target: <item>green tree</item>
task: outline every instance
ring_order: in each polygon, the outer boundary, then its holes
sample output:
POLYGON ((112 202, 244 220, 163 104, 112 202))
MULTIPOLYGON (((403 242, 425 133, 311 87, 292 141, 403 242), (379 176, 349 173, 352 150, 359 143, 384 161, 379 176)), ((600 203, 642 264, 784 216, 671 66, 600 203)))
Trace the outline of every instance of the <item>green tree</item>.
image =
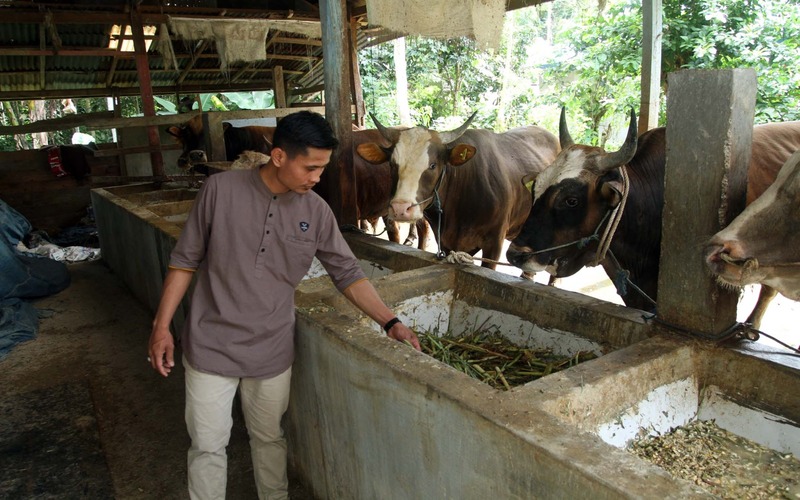
POLYGON ((684 0, 679 3, 664 3, 664 73, 685 68, 716 69, 749 67, 756 71, 758 80, 756 107, 756 123, 800 120, 800 2, 793 0, 684 0))

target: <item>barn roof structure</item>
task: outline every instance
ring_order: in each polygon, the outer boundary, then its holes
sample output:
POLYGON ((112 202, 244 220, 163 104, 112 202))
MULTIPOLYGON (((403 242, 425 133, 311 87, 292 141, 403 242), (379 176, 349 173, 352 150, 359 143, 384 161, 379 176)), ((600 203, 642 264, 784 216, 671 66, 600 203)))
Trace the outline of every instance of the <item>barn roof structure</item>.
MULTIPOLYGON (((306 94, 323 88, 323 42, 320 34, 320 0, 62 0, 58 2, 37 0, 1 0, 0 5, 0 100, 41 99, 133 95, 139 95, 143 83, 135 59, 143 51, 134 44, 135 27, 141 25, 153 93, 158 94, 260 90, 274 88, 275 67, 280 67, 289 94, 306 94), (167 27, 182 22, 196 27, 202 23, 222 20, 243 21, 268 28, 266 39, 266 58, 250 62, 235 61, 227 65, 221 64, 219 45, 224 42, 223 37, 192 40, 183 40, 167 27), (165 35, 171 37, 174 60, 161 52, 159 43, 165 35)), ((340 0, 345 6, 359 48, 399 36, 380 28, 368 26, 366 0, 340 0)), ((544 0, 511 0, 505 3, 508 10, 538 4, 544 0)))
MULTIPOLYGON (((391 14, 397 4, 391 0, 60 0, 0 0, 0 101, 38 99, 141 95, 145 117, 121 122, 88 116, 47 120, 16 127, 0 127, 0 133, 40 132, 79 125, 78 120, 104 121, 102 127, 147 126, 153 176, 164 176, 163 162, 157 128, 167 123, 156 115, 153 96, 274 89, 276 108, 292 108, 307 95, 325 90, 325 112, 341 144, 339 151, 350 151, 352 123, 362 124, 365 115, 356 55, 359 48, 414 32, 414 18, 407 25, 410 29, 396 33, 369 23, 368 5, 380 6, 382 12, 391 14), (260 48, 263 39, 262 55, 243 57, 251 48, 260 48)), ((341 222, 356 222, 351 158, 340 153, 319 188, 341 222)), ((476 4, 478 8, 489 5, 501 12, 542 3, 550 0, 498 0, 476 4)), ((436 6, 439 12, 451 12, 443 1, 422 3, 423 8, 436 6)), ((221 135, 221 121, 206 126, 205 134, 221 135)), ((485 20, 471 12, 473 25, 485 24, 485 20)), ((185 115, 171 115, 176 122, 189 118, 185 115)))

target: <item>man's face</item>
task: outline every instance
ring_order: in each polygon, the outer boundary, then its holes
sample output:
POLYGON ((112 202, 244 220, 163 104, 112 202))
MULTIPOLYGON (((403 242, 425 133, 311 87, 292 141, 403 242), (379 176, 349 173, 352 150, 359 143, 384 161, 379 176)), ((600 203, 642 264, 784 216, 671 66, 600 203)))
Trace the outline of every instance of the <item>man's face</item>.
POLYGON ((277 181, 285 188, 300 194, 308 193, 319 181, 324 169, 330 161, 332 150, 309 147, 306 154, 300 154, 290 159, 285 151, 279 148, 274 148, 271 153, 273 161, 277 168, 277 181))

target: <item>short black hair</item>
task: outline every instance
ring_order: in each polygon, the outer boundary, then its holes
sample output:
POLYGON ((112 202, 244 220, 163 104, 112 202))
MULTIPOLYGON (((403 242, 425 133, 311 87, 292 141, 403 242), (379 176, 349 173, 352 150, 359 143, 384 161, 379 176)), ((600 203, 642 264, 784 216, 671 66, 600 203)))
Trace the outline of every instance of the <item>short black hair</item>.
POLYGON ((273 147, 278 147, 285 151, 289 157, 294 157, 300 154, 306 154, 308 147, 333 150, 338 146, 339 142, 334 136, 332 129, 324 117, 311 111, 300 111, 286 116, 279 121, 273 136, 273 147))

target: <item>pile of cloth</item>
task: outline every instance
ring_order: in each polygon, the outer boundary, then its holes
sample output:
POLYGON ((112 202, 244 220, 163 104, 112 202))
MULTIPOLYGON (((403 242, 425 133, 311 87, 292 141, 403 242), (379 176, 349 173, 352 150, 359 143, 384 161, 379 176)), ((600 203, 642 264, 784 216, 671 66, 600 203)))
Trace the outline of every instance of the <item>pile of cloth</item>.
POLYGON ((37 311, 30 300, 48 296, 64 290, 70 283, 69 271, 64 263, 48 258, 22 253, 16 248, 32 228, 30 222, 6 203, 0 200, 0 359, 4 358, 16 344, 35 338, 38 332, 39 320, 37 311))

